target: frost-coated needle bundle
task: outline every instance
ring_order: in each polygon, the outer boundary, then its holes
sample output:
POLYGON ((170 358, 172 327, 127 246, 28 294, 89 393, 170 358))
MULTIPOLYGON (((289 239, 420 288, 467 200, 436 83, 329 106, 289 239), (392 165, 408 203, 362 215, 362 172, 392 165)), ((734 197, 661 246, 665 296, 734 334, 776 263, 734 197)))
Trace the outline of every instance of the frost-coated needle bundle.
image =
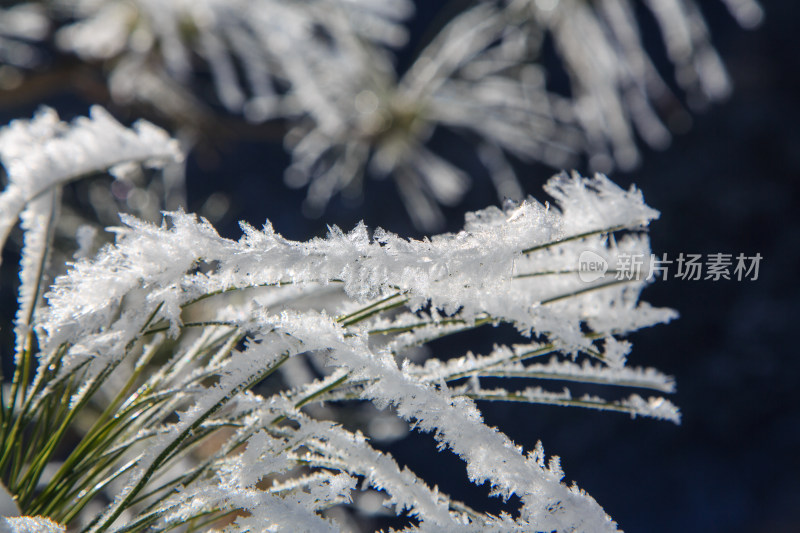
MULTIPOLYGON (((541 444, 527 451, 481 419, 482 401, 513 401, 604 409, 679 422, 677 407, 657 394, 674 390, 673 381, 655 370, 626 366, 630 344, 621 339, 626 333, 674 318, 674 312, 638 302, 646 276, 615 276, 612 271, 589 282, 580 277, 580 255, 587 250, 614 266, 624 254, 651 257, 646 227, 659 213, 645 204, 638 189, 623 190, 601 175, 589 178, 561 173, 544 186, 554 204, 528 199, 503 210, 492 207, 468 214, 462 231, 414 241, 360 225, 347 233, 333 226, 326 237, 298 243, 279 236, 268 223, 261 230, 243 223, 239 240, 222 238, 206 220, 181 211, 166 212, 158 225, 124 214, 113 238, 94 255, 69 263, 47 288, 45 284, 62 186, 75 179, 128 165, 162 165, 182 156, 166 134, 146 122, 126 129, 97 107, 90 116, 65 125, 50 110, 0 131, 0 155, 10 178, 0 197, 3 238, 19 218, 24 235, 15 334, 15 374, 2 399, 0 474, 22 513, 53 531, 59 528, 44 517, 86 531, 168 530, 183 524, 239 531, 323 531, 339 529, 328 510, 351 503, 357 483, 381 491, 389 511, 409 515, 407 531, 615 531, 617 526, 594 499, 574 485, 565 485, 557 456, 547 460, 541 444), (519 512, 494 515, 476 511, 427 484, 424 473, 399 467, 391 456, 374 448, 366 437, 330 420, 357 400, 368 401, 434 438, 440 448, 460 456, 473 483, 488 482, 496 496, 521 498, 519 512), (511 323, 521 334, 522 343, 444 360, 433 355, 423 362, 408 357, 415 349, 433 340, 489 324, 511 323), (547 387, 550 380, 631 387, 637 391, 620 399, 573 395, 568 387, 547 387), (483 378, 504 378, 525 388, 483 388, 483 378)), ((26 531, 20 519, 8 519, 12 530, 26 531)))

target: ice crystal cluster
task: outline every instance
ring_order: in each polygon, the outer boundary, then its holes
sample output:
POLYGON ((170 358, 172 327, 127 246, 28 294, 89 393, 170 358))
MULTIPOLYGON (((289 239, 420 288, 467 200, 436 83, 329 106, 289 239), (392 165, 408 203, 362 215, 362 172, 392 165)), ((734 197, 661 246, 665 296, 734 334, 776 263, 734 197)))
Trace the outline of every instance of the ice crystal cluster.
POLYGON ((675 313, 638 301, 645 277, 616 278, 611 272, 589 283, 578 276, 579 255, 588 249, 613 265, 624 254, 650 255, 646 227, 659 213, 645 204, 638 189, 623 190, 604 177, 560 174, 545 185, 553 205, 529 199, 502 209, 491 207, 468 215, 462 231, 417 241, 359 225, 347 233, 333 226, 326 237, 298 243, 279 236, 268 223, 259 229, 243 223, 239 240, 223 239, 206 220, 182 211, 165 212, 159 225, 124 214, 112 240, 93 254, 84 234, 80 252, 51 283, 46 281, 61 188, 70 181, 96 173, 139 165, 159 166, 182 157, 176 143, 155 126, 142 122, 128 130, 96 106, 90 116, 65 125, 50 109, 0 130, 0 156, 9 176, 0 198, 3 243, 18 219, 23 232, 18 313, 15 320, 15 374, 2 399, 0 474, 25 518, 5 518, 0 527, 14 531, 60 531, 59 524, 89 532, 213 527, 227 531, 333 531, 350 528, 335 511, 351 505, 360 490, 376 490, 389 512, 408 517, 404 531, 617 531, 617 526, 592 497, 566 481, 557 456, 546 457, 542 444, 526 451, 482 419, 480 405, 486 401, 509 401, 603 409, 679 422, 679 410, 659 394, 673 391, 673 380, 653 369, 628 366, 626 333, 671 319, 675 313), (471 482, 489 485, 498 498, 520 497, 521 506, 495 516, 451 498, 374 446, 362 432, 336 423, 338 413, 364 401, 374 404, 386 419, 401 420, 433 438, 442 452, 460 456, 471 482), (420 360, 419 349, 430 341, 486 325, 511 324, 522 334, 519 345, 498 345, 489 353, 420 360), (634 389, 626 398, 612 399, 570 393, 569 383, 609 384, 634 389), (506 378, 509 388, 484 387, 487 378, 506 378))
MULTIPOLYGON (((413 16, 414 4, 409 0, 40 0, 0 11, 0 84, 11 85, 46 61, 36 43, 45 42, 86 62, 103 66, 110 94, 117 103, 146 103, 179 125, 186 135, 211 120, 209 105, 192 90, 198 83, 194 72, 210 72, 219 105, 254 122, 277 121, 290 127, 283 141, 294 158, 284 177, 289 185, 308 188, 305 212, 319 214, 336 192, 359 196, 364 175, 393 177, 414 221, 422 228, 435 228, 443 219, 438 204, 457 204, 469 186, 469 178, 458 166, 433 150, 429 139, 438 128, 458 132, 477 143, 479 155, 501 198, 521 199, 522 193, 508 158, 541 161, 561 169, 584 153, 595 170, 607 172, 615 165, 629 169, 638 162, 637 135, 651 146, 663 147, 671 140, 668 126, 680 128, 689 117, 652 60, 638 25, 644 10, 633 0, 480 0, 458 10, 401 72, 393 59, 409 38, 403 22, 413 16), (564 64, 569 86, 554 89, 547 71, 548 42, 564 64)), ((711 41, 697 0, 650 0, 642 3, 657 22, 667 56, 675 66, 674 78, 693 107, 725 97, 731 84, 711 41)), ((758 25, 763 13, 756 0, 722 0, 743 27, 758 25)))

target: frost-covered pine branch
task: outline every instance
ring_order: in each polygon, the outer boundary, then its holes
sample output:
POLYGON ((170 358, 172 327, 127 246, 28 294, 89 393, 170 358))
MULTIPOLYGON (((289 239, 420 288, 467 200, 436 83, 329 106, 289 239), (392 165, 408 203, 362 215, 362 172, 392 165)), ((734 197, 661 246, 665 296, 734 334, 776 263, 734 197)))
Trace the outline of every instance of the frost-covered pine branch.
POLYGON ((678 408, 658 394, 674 390, 673 380, 655 370, 627 366, 626 333, 672 319, 675 313, 639 302, 645 276, 616 279, 612 273, 587 282, 578 274, 580 255, 588 250, 614 264, 625 254, 651 255, 645 228, 658 215, 635 188, 623 191, 604 176, 557 175, 544 188, 555 202, 547 205, 530 198, 503 210, 491 207, 468 215, 462 231, 411 241, 377 228, 372 234, 362 223, 348 233, 331 226, 328 236, 300 243, 283 238, 267 223, 261 230, 243 223, 239 240, 222 238, 208 221, 182 211, 165 212, 160 225, 123 214, 113 240, 92 256, 78 258, 45 290, 47 259, 58 214, 59 189, 65 182, 127 165, 158 164, 181 156, 165 133, 146 123, 127 130, 97 107, 90 118, 64 124, 50 111, 0 130, 0 155, 10 177, 1 198, 6 235, 19 216, 24 242, 15 351, 16 374, 2 397, 0 475, 24 514, 92 532, 166 530, 185 524, 238 530, 335 531, 340 527, 327 511, 350 504, 358 480, 382 494, 390 511, 409 516, 406 531, 616 531, 616 525, 596 501, 575 485, 567 486, 557 457, 546 458, 541 443, 527 451, 482 420, 481 401, 514 401, 607 410, 680 422, 678 408), (459 455, 473 483, 488 482, 494 496, 521 498, 521 510, 496 516, 476 510, 430 486, 423 473, 399 467, 392 457, 375 449, 360 431, 348 431, 334 421, 354 401, 366 401, 433 437, 439 448, 459 455), (411 362, 409 351, 432 340, 484 325, 511 323, 524 339, 518 346, 497 346, 490 354, 411 362), (552 381, 624 386, 634 391, 623 399, 575 395, 567 388, 547 385, 552 381), (482 378, 524 379, 524 389, 483 388, 482 378))
MULTIPOLYGON (((299 2, 272 0, 168 0, 41 0, 0 12, 0 57, 11 86, 42 65, 36 45, 37 40, 106 69, 109 94, 118 104, 146 103, 187 131, 200 128, 216 103, 252 122, 275 121, 289 126, 284 141, 294 160, 284 175, 287 185, 308 188, 305 213, 319 216, 334 194, 360 195, 364 176, 392 176, 414 222, 422 229, 436 229, 443 222, 439 206, 458 204, 471 183, 465 171, 433 149, 430 140, 436 130, 451 130, 472 140, 500 198, 522 199, 523 190, 514 174, 512 160, 540 161, 559 169, 570 165, 585 153, 593 170, 631 169, 638 161, 637 137, 653 147, 666 147, 671 137, 667 124, 686 124, 689 115, 652 59, 640 29, 636 2, 629 0, 499 0, 474 2, 460 10, 424 45, 405 71, 398 71, 393 55, 408 41, 404 23, 415 11, 411 0, 318 0, 299 2), (569 78, 568 87, 554 91, 544 49, 549 38, 569 78), (196 94, 197 72, 209 71, 218 102, 210 102, 196 94)), ((643 2, 655 18, 678 85, 692 109, 725 97, 730 89, 729 77, 712 45, 699 3, 693 0, 662 0, 643 2)), ((763 15, 757 0, 722 0, 742 27, 756 27, 763 15)))
POLYGON ((100 107, 93 107, 89 118, 79 119, 71 128, 61 122, 54 111, 45 108, 31 121, 14 121, 0 132, 0 153, 6 172, 8 182, 0 197, 0 245, 4 245, 9 232, 25 207, 42 195, 58 189, 69 182, 89 174, 108 170, 113 174, 123 173, 132 163, 159 166, 170 160, 182 158, 177 143, 161 130, 146 122, 139 122, 132 130, 122 126, 100 107))

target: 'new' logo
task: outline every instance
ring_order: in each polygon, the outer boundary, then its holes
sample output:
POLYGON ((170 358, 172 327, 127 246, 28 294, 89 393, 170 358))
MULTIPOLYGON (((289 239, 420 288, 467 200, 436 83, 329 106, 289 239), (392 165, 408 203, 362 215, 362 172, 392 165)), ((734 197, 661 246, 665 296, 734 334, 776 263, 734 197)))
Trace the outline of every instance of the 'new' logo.
POLYGON ((578 275, 582 282, 590 283, 604 276, 608 269, 608 263, 605 258, 590 250, 586 250, 581 253, 579 257, 578 271, 578 275))

